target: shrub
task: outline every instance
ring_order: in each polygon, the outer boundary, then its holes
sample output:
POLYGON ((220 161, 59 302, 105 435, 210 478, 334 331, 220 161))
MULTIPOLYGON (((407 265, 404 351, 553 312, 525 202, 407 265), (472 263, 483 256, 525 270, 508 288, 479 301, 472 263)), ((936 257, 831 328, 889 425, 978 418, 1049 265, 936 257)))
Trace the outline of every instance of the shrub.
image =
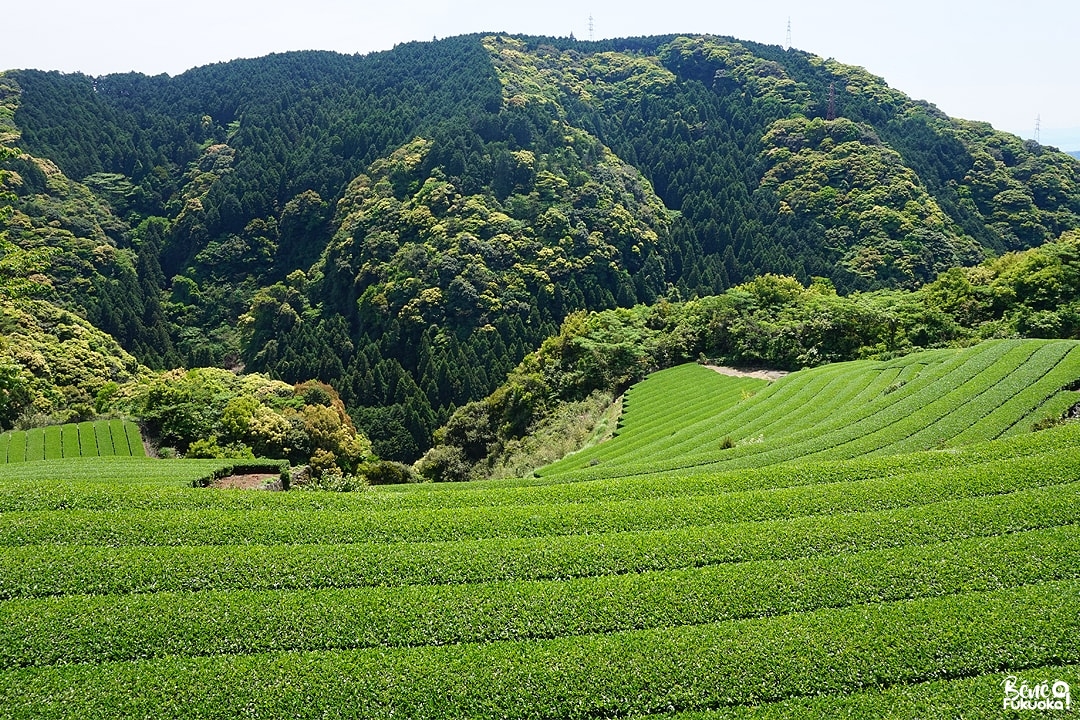
POLYGON ((256 374, 238 376, 226 369, 198 368, 189 371, 171 370, 137 385, 127 385, 107 393, 117 407, 140 417, 154 442, 175 447, 193 457, 213 458, 254 456, 289 460, 298 464, 307 463, 315 452, 326 451, 311 463, 322 469, 328 456, 344 476, 351 473, 372 454, 370 442, 355 427, 337 393, 328 385, 314 381, 293 386, 256 374))
POLYGON ((440 445, 429 450, 416 464, 416 468, 420 475, 426 480, 434 482, 453 482, 469 480, 470 466, 466 460, 465 452, 460 447, 444 445, 440 445))
POLYGON ((420 479, 415 470, 411 467, 398 462, 379 460, 361 465, 358 469, 358 475, 364 478, 369 485, 383 485, 413 483, 420 479))
POLYGON ((322 478, 328 474, 336 471, 340 474, 339 468, 337 467, 335 455, 332 451, 320 448, 316 450, 311 456, 309 465, 311 469, 312 478, 322 478))
POLYGON ((333 388, 326 384, 315 381, 310 381, 296 385, 296 392, 303 400, 306 405, 320 405, 329 407, 333 407, 337 399, 337 395, 333 388))
POLYGON ((214 439, 198 439, 190 444, 187 454, 188 458, 222 459, 226 458, 249 459, 254 459, 254 454, 251 448, 241 443, 230 443, 223 446, 218 444, 214 439))

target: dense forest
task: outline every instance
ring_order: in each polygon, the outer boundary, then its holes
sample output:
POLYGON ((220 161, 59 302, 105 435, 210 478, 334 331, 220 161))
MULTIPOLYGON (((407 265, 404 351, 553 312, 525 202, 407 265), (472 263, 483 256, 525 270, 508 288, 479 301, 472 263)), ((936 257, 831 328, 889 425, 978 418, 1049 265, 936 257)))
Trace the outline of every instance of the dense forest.
MULTIPOLYGON (((907 298, 920 287, 942 287, 950 271, 1050 243, 1080 225, 1080 163, 1062 152, 945 115, 928 103, 911 99, 864 70, 797 50, 714 37, 669 36, 605 41, 480 35, 404 45, 368 56, 303 51, 207 66, 174 77, 131 74, 96 77, 16 69, 0 75, 0 142, 13 151, 3 162, 7 212, 0 214, 0 229, 22 253, 37 253, 39 296, 91 322, 149 368, 216 367, 260 373, 294 385, 314 378, 328 384, 381 458, 411 461, 422 455, 454 412, 491 395, 532 350, 593 312, 638 306, 694 308, 711 296, 739 298, 764 273, 788 277, 775 292, 831 298, 836 307, 862 307, 860 297, 907 298)), ((863 335, 842 351, 819 347, 800 325, 799 351, 730 353, 714 339, 688 345, 679 357, 710 353, 794 367, 847 357, 888 340, 863 335)), ((1077 332, 1072 316, 1035 305, 1024 321, 1010 315, 1009 332, 1077 332)), ((536 420, 532 409, 500 420, 487 444, 536 420)), ((909 327, 903 334, 914 347, 953 340, 965 333, 919 334, 909 327)), ((64 412, 71 404, 59 395, 37 410, 64 412)), ((615 389, 610 379, 584 384, 615 389)))

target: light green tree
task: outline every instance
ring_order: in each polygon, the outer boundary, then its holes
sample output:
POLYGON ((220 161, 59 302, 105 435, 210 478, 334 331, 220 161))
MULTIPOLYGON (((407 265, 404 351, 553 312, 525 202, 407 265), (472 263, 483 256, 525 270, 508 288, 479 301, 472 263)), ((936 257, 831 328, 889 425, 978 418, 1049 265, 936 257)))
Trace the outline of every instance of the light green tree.
MULTIPOLYGON (((21 248, 9 239, 7 232, 3 229, 14 212, 15 195, 6 189, 9 172, 0 167, 0 297, 11 299, 31 296, 40 291, 44 285, 34 276, 40 275, 48 266, 50 257, 56 251, 52 248, 37 248, 29 250, 21 248)), ((14 150, 5 146, 0 146, 0 164, 17 154, 14 150)))
MULTIPOLYGON (((0 303, 15 301, 34 295, 43 285, 33 277, 47 268, 53 249, 49 248, 25 250, 10 240, 4 227, 14 212, 15 195, 6 189, 9 172, 0 167, 0 303)), ((9 353, 8 344, 4 336, 0 334, 0 427, 7 428, 30 401, 26 371, 9 353)), ((17 154, 9 147, 0 145, 0 164, 17 154)))

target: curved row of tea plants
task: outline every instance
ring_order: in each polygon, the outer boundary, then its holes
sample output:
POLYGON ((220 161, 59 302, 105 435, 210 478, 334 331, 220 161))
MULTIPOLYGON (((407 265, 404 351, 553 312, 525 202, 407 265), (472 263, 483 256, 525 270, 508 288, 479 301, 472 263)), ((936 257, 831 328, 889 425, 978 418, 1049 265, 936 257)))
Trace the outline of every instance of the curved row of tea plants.
POLYGON ((875 717, 879 715, 993 717, 1000 712, 1000 682, 1008 673, 1074 679, 1080 653, 1080 423, 1020 434, 1011 417, 1049 406, 1075 381, 1075 344, 997 342, 975 348, 824 368, 768 384, 687 365, 631 389, 625 423, 590 471, 481 483, 378 487, 351 494, 258 492, 197 487, 205 478, 236 469, 226 461, 185 462, 122 457, 0 465, 0 713, 16 717, 625 717, 875 717), (742 469, 717 461, 648 474, 649 459, 732 435, 736 447, 714 451, 747 463, 784 457, 789 444, 819 450, 818 458, 742 469), (887 451, 931 441, 942 448, 893 456, 887 451), (1002 437, 968 446, 962 438, 1002 437), (633 474, 598 477, 620 466, 633 474), (857 438, 840 421, 859 425, 857 438))
POLYGON ((471 509, 466 514, 455 509, 399 510, 329 513, 323 510, 295 509, 291 511, 238 509, 229 507, 131 511, 68 509, 61 511, 0 512, 0 546, 37 545, 110 545, 327 544, 366 542, 430 542, 507 537, 546 537, 655 530, 892 509, 1071 483, 1077 480, 1075 469, 1080 463, 1080 447, 1059 453, 939 471, 924 471, 898 477, 714 494, 693 494, 676 497, 549 505, 526 505, 471 509))
POLYGON ((694 567, 759 560, 778 560, 910 546, 1080 524, 1080 482, 1059 486, 882 511, 643 532, 431 542, 316 544, 242 544, 142 546, 30 545, 0 548, 0 598, 77 594, 110 594, 231 589, 307 589, 391 585, 431 585, 520 580, 560 579, 694 567))
POLYGON ((1056 580, 1080 579, 1080 530, 1075 525, 929 545, 792 560, 754 561, 677 570, 594 576, 573 580, 519 581, 431 586, 386 586, 308 590, 259 590, 187 592, 24 599, 0 603, 0 667, 127 660, 174 655, 196 656, 277 651, 425 645, 553 637, 701 624, 869 603, 993 590, 1056 580), (1046 560, 1030 564, 1033 554, 1046 560))
POLYGON ((1068 580, 990 591, 832 608, 764 618, 522 641, 516 640, 410 647, 221 655, 19 668, 2 673, 0 705, 17 716, 47 712, 51 706, 70 716, 348 716, 362 709, 364 717, 559 717, 606 716, 709 709, 738 703, 754 704, 819 694, 852 692, 1029 667, 1080 662, 1080 614, 1075 613, 1080 581, 1068 580))
POLYGON ((743 490, 761 490, 819 483, 856 481, 930 470, 942 471, 1038 454, 1053 454, 1080 443, 1080 426, 1067 424, 1036 434, 1017 435, 1009 440, 899 456, 867 457, 843 461, 821 461, 773 466, 759 471, 692 468, 677 472, 566 483, 543 478, 522 478, 470 483, 380 487, 378 492, 338 493, 292 493, 281 496, 245 492, 187 493, 182 489, 230 471, 236 461, 190 460, 175 463, 110 459, 0 466, 0 512, 64 509, 105 510, 145 510, 194 509, 363 511, 552 505, 704 495, 743 490))
MULTIPOLYGON (((851 718, 887 718, 961 717, 967 720, 998 720, 1005 716, 1003 682, 1007 677, 998 672, 871 689, 853 693, 828 693, 764 703, 752 706, 739 705, 701 712, 695 711, 652 717, 676 718, 680 720, 776 720, 780 718, 797 718, 801 720, 834 720, 838 717, 851 718)), ((1080 686, 1080 664, 1056 664, 1047 666, 1026 667, 1020 672, 1010 674, 1017 679, 1017 686, 1024 682, 1033 687, 1045 682, 1049 688, 1057 681, 1065 682, 1073 688, 1080 686)), ((1056 711, 1050 711, 1041 716, 1062 715, 1056 711)))
MULTIPOLYGON (((1068 407, 1080 401, 1080 394, 1067 390, 1080 376, 1080 343, 1073 341, 1016 340, 987 342, 967 349, 921 353, 890 361, 856 361, 803 371, 784 377, 733 406, 719 401, 711 411, 703 404, 692 414, 655 411, 651 404, 631 404, 626 411, 626 431, 612 441, 571 456, 538 472, 545 476, 565 475, 565 480, 656 472, 706 465, 722 468, 757 467, 796 460, 853 458, 869 454, 894 454, 989 440, 1046 417, 1036 415, 1045 408, 1068 407), (648 419, 634 419, 639 412, 648 419)), ((730 378, 710 377, 706 368, 685 365, 678 374, 667 371, 655 374, 641 384, 660 397, 675 385, 696 384, 703 394, 712 394, 730 378)))

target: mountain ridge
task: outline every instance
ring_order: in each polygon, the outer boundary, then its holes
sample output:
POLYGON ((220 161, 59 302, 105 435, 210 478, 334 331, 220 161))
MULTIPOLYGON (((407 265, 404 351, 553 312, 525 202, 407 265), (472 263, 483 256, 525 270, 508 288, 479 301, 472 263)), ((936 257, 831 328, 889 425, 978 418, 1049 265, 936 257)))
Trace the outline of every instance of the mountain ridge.
MULTIPOLYGON (((1080 224, 1080 163, 977 123, 950 119, 930 104, 912 100, 866 71, 799 51, 709 36, 670 36, 601 41, 480 34, 405 45, 366 57, 302 51, 205 66, 172 78, 126 74, 93 78, 27 71, 5 73, 14 143, 25 155, 51 161, 110 209, 118 224, 103 246, 121 260, 98 268, 112 290, 66 298, 152 365, 244 365, 295 383, 315 376, 334 385, 382 454, 408 460, 423 451, 453 410, 494 390, 508 371, 573 313, 715 294, 763 273, 829 278, 842 292, 922 285, 953 266, 1041 244, 1080 224)), ((16 242, 70 243, 50 234, 49 215, 75 213, 28 169, 16 205, 25 222, 8 230, 16 242)))

